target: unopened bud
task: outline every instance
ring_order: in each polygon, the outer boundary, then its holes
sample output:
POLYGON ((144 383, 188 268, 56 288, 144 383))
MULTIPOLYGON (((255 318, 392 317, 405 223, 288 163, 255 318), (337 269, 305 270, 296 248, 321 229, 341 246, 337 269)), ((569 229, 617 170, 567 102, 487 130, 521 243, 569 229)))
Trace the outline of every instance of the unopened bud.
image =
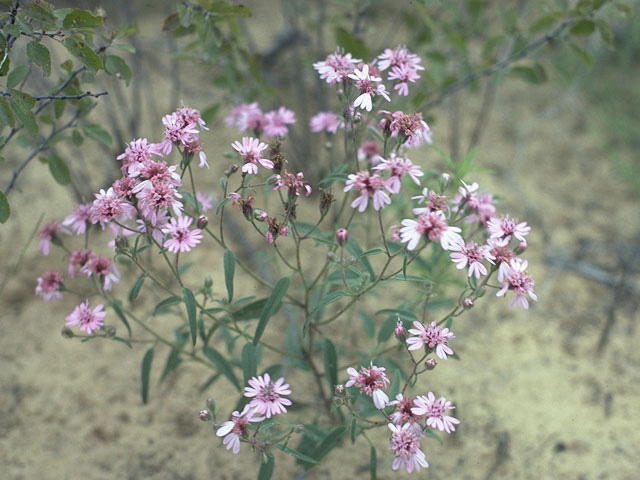
POLYGON ((347 230, 343 228, 341 228, 336 231, 336 239, 339 245, 342 246, 346 244, 348 240, 349 234, 347 230))
POLYGON ((465 297, 463 300, 462 304, 464 308, 464 309, 468 310, 470 309, 474 306, 474 302, 472 298, 470 297, 465 297))
POLYGON ((404 342, 406 338, 406 331, 403 324, 402 319, 398 318, 395 329, 394 328, 394 333, 396 337, 399 341, 404 342))
POLYGON ((212 416, 208 409, 204 409, 199 412, 199 416, 200 420, 204 421, 208 421, 212 420, 212 416))
POLYGON ((205 280, 204 282, 204 286, 207 290, 208 289, 212 288, 213 284, 213 280, 212 278, 208 276, 205 280))
POLYGON ((528 247, 528 244, 525 240, 521 241, 515 251, 516 254, 520 254, 524 252, 528 247))
POLYGON ((339 385, 335 385, 334 388, 335 395, 339 396, 343 396, 345 392, 345 386, 342 384, 337 384, 339 385))
POLYGON ((440 190, 443 192, 449 188, 451 181, 451 177, 448 173, 443 173, 440 177, 440 190))
POLYGON ((129 246, 128 240, 124 237, 119 235, 115 238, 115 243, 116 251, 118 252, 122 252, 127 250, 129 246))
POLYGON ((199 215, 198 219, 196 224, 198 229, 205 229, 208 224, 208 220, 207 216, 203 215, 199 215))
POLYGON ((74 333, 71 329, 67 327, 63 327, 61 331, 61 334, 63 338, 72 338, 76 335, 74 333))
POLYGON ((327 254, 327 258, 331 261, 336 263, 340 262, 340 257, 339 257, 334 253, 330 251, 327 254))
POLYGON ((436 367, 437 363, 435 359, 433 358, 428 358, 425 362, 425 368, 428 370, 432 370, 436 367))
POLYGON ((268 217, 268 213, 264 211, 259 209, 254 209, 253 214, 254 219, 260 222, 264 222, 268 217))
POLYGON ((111 326, 107 328, 105 332, 108 337, 114 337, 116 334, 116 328, 113 326, 111 326))

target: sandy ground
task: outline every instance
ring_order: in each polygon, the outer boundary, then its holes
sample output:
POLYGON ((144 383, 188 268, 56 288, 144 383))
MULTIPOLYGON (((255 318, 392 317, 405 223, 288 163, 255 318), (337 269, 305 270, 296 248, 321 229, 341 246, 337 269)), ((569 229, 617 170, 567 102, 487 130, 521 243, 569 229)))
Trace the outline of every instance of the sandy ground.
MULTIPOLYGON (((540 300, 529 312, 515 312, 498 299, 484 302, 456 321, 456 350, 462 359, 438 366, 422 386, 455 400, 460 429, 441 444, 434 440, 422 442, 431 468, 415 478, 448 479, 635 479, 640 468, 637 406, 640 395, 640 337, 634 322, 638 319, 625 298, 619 299, 616 319, 602 353, 596 351, 614 296, 608 286, 543 260, 548 255, 579 258, 606 268, 618 280, 617 250, 632 245, 639 228, 637 199, 615 171, 602 148, 596 121, 590 121, 588 99, 581 90, 556 84, 537 88, 532 96, 529 86, 513 83, 499 93, 492 122, 481 145, 479 164, 493 168, 495 176, 480 175, 481 184, 506 198, 505 209, 529 221, 533 228, 527 256, 540 300)), ((256 477, 258 462, 249 457, 235 457, 226 452, 209 427, 196 418, 206 398, 213 395, 226 413, 236 402, 236 393, 224 380, 201 394, 197 389, 209 375, 205 368, 187 364, 160 386, 154 373, 149 405, 140 404, 140 363, 146 347, 137 344, 132 352, 121 344, 95 341, 88 344, 63 339, 58 332, 75 303, 71 298, 49 305, 33 294, 36 276, 48 268, 60 268, 55 259, 42 257, 34 241, 18 274, 10 281, 0 300, 0 472, 2 479, 250 479, 256 477)), ((74 205, 65 191, 46 180, 46 166, 36 164, 24 180, 24 190, 13 195, 12 202, 26 202, 11 222, 0 229, 1 267, 4 274, 42 211, 48 221, 65 215, 74 205)), ((310 471, 304 479, 368 478, 368 447, 364 441, 333 451, 324 464, 310 471)), ((379 479, 406 478, 391 472, 384 435, 378 438, 379 479)), ((294 478, 299 471, 290 458, 278 451, 276 478, 294 478)), ((219 272, 194 268, 194 276, 212 275, 218 287, 222 285, 219 272)), ((170 328, 161 316, 157 328, 170 328)), ((198 108, 198 98, 184 98, 198 108)), ((631 155, 623 146, 620 155, 631 155)))

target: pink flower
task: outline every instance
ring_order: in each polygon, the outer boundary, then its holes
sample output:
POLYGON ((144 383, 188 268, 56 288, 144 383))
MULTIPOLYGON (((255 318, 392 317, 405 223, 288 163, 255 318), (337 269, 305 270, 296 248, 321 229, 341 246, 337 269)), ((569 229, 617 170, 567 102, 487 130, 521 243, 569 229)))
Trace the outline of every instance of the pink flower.
POLYGON ((450 209, 447 202, 448 197, 437 194, 434 190, 430 190, 426 187, 422 190, 421 195, 411 197, 413 198, 411 199, 418 200, 418 204, 426 202, 426 209, 433 211, 442 211, 450 209))
POLYGON ((388 403, 388 406, 395 406, 394 411, 389 416, 390 420, 397 426, 403 425, 408 423, 412 426, 420 436, 424 436, 422 428, 419 424, 423 417, 412 412, 412 408, 415 406, 413 397, 404 397, 402 393, 398 393, 395 400, 388 403))
POLYGON ((487 269, 481 262, 486 259, 489 263, 494 264, 495 257, 491 253, 491 248, 487 245, 478 245, 474 242, 466 243, 462 240, 451 245, 451 249, 454 253, 449 254, 452 260, 456 265, 456 268, 462 269, 469 265, 468 274, 469 277, 474 276, 479 279, 481 275, 488 275, 487 269))
POLYGON ((146 218, 136 220, 137 226, 137 230, 140 232, 149 234, 150 233, 152 237, 158 244, 162 244, 164 240, 164 234, 162 230, 167 224, 170 218, 168 214, 167 210, 159 210, 157 211, 152 211, 146 218))
POLYGON ((162 232, 171 236, 163 244, 171 253, 188 252, 201 242, 202 238, 201 230, 196 228, 190 231, 188 228, 192 223, 193 219, 187 216, 179 216, 177 220, 172 217, 163 229, 162 227, 162 232))
POLYGON ((63 278, 62 274, 56 271, 45 271, 37 280, 37 285, 35 291, 36 294, 42 296, 45 302, 53 300, 61 299, 62 295, 61 291, 63 286, 63 278))
POLYGON ((141 164, 136 164, 139 166, 129 172, 129 176, 134 177, 139 177, 137 176, 147 179, 140 183, 145 184, 137 189, 136 192, 143 188, 146 188, 145 182, 148 183, 151 181, 170 183, 175 186, 180 186, 182 183, 180 175, 177 171, 177 165, 169 165, 163 161, 158 161, 150 160, 141 164))
POLYGON ((210 210, 213 206, 212 202, 213 200, 212 196, 199 191, 197 191, 196 194, 196 198, 201 205, 203 213, 204 212, 210 210))
POLYGON ((414 83, 420 76, 415 69, 407 65, 395 65, 392 69, 388 76, 388 80, 395 80, 399 81, 394 86, 394 90, 397 90, 399 95, 404 96, 408 96, 409 90, 408 83, 414 83))
POLYGON ((296 123, 295 113, 291 110, 281 106, 277 111, 273 111, 267 112, 264 116, 265 119, 264 132, 267 137, 285 137, 289 131, 287 125, 296 123))
POLYGON ((225 117, 225 123, 230 126, 235 124, 241 132, 251 128, 255 135, 258 135, 263 131, 266 121, 262 112, 257 102, 249 104, 240 104, 233 108, 229 116, 225 117))
POLYGON ((268 148, 267 144, 259 141, 259 139, 251 137, 242 137, 242 143, 236 141, 232 143, 232 147, 239 152, 245 162, 242 168, 242 172, 250 174, 258 174, 257 162, 267 169, 273 169, 274 165, 272 161, 262 157, 262 152, 268 148))
POLYGON ((502 283, 506 275, 510 269, 509 265, 514 258, 516 258, 515 254, 509 247, 509 238, 503 238, 499 239, 493 238, 489 238, 488 243, 491 248, 491 253, 495 258, 496 264, 498 264, 498 281, 502 283))
POLYGON ((402 220, 401 239, 403 243, 408 243, 407 247, 410 251, 416 248, 421 239, 426 238, 433 242, 440 242, 443 249, 448 250, 461 238, 459 234, 461 229, 457 227, 448 226, 443 211, 431 211, 427 209, 414 209, 414 213, 421 213, 416 220, 410 219, 406 219, 402 220))
POLYGON ((337 130, 344 124, 339 119, 338 115, 332 112, 320 112, 314 116, 310 120, 310 128, 312 132, 316 133, 324 131, 328 133, 336 134, 337 130))
POLYGON ((112 220, 121 218, 125 219, 131 218, 136 215, 136 210, 132 205, 122 198, 116 195, 112 186, 105 192, 102 188, 96 196, 91 208, 91 222, 95 224, 99 222, 104 230, 104 225, 112 220))
POLYGON ((405 46, 399 46, 394 49, 387 48, 384 52, 377 57, 377 64, 380 71, 384 71, 390 67, 398 65, 410 66, 417 70, 423 70, 425 67, 420 66, 421 60, 419 56, 408 51, 405 46))
POLYGON ((456 408, 449 402, 443 396, 436 400, 435 395, 430 391, 427 396, 421 395, 417 396, 414 402, 416 406, 411 410, 414 414, 427 417, 426 425, 436 429, 450 433, 455 431, 455 426, 461 422, 458 419, 444 414, 449 410, 456 408))
POLYGON ((220 437, 224 437, 223 442, 227 450, 233 449, 232 450, 234 454, 238 454, 240 449, 240 438, 247 436, 247 424, 250 422, 261 422, 265 417, 254 417, 255 412, 247 404, 242 412, 234 411, 232 414, 231 420, 225 422, 216 430, 216 435, 220 437))
POLYGON ((82 268, 79 270, 88 277, 94 275, 100 280, 104 282, 103 287, 105 291, 111 290, 113 283, 118 283, 120 280, 120 274, 117 268, 111 259, 98 254, 92 256, 82 268))
POLYGON ((77 271, 82 269, 92 257, 94 255, 90 249, 83 249, 72 252, 69 258, 69 265, 68 270, 69 274, 72 278, 76 276, 77 271))
POLYGON ((377 141, 364 141, 361 145, 357 153, 357 157, 359 162, 367 161, 372 165, 377 165, 381 159, 380 154, 380 147, 377 141))
POLYGON ((181 119, 184 125, 195 124, 197 123, 203 130, 210 130, 206 125, 205 121, 201 117, 201 113, 197 110, 184 105, 174 113, 181 119))
POLYGON ((70 226, 72 231, 77 235, 81 235, 85 233, 87 228, 87 225, 90 220, 91 204, 80 204, 75 207, 73 212, 66 217, 62 223, 62 225, 68 227, 70 226))
POLYGON ((44 255, 48 256, 50 252, 50 242, 54 242, 59 241, 58 237, 60 233, 69 234, 68 230, 64 228, 57 222, 52 222, 47 224, 39 231, 38 235, 40 239, 40 248, 44 255))
POLYGON ((374 366, 371 361, 369 368, 361 367, 359 372, 351 367, 346 370, 350 378, 345 384, 346 387, 357 386, 362 393, 372 397, 375 406, 379 409, 385 408, 389 401, 387 394, 383 391, 390 383, 385 372, 385 368, 374 366))
POLYGON ((287 411, 285 407, 292 405, 292 401, 282 396, 292 394, 288 384, 284 383, 284 377, 280 377, 275 383, 271 381, 269 373, 265 373, 264 375, 251 378, 248 382, 250 387, 245 387, 244 396, 252 399, 247 407, 254 409, 256 413, 267 416, 266 418, 283 413, 287 411))
POLYGON ((123 173, 129 175, 129 168, 136 165, 142 164, 151 159, 152 151, 152 145, 148 143, 148 139, 144 138, 142 139, 137 139, 130 142, 127 146, 124 153, 118 156, 117 159, 122 161, 122 165, 121 169, 123 173))
POLYGON ((133 177, 122 177, 113 183, 113 189, 116 195, 124 199, 131 200, 135 194, 136 188, 140 182, 139 178, 133 177))
POLYGON ((534 280, 530 278, 526 270, 529 262, 514 258, 509 265, 509 269, 505 273, 501 289, 497 292, 496 296, 504 296, 508 290, 513 290, 516 296, 510 303, 510 307, 516 306, 516 308, 522 308, 526 309, 530 306, 526 297, 528 295, 532 300, 537 301, 537 297, 533 290, 535 284, 534 280))
POLYGON ((490 234, 490 238, 509 238, 513 235, 517 239, 521 241, 526 241, 524 236, 528 235, 531 229, 526 222, 517 223, 517 221, 507 216, 505 216, 500 218, 494 217, 487 222, 487 229, 490 234))
POLYGON ((425 346, 430 350, 435 349, 436 355, 442 359, 447 359, 447 355, 453 355, 453 351, 448 345, 448 340, 455 337, 453 333, 447 328, 438 327, 435 321, 427 326, 417 321, 413 322, 414 329, 407 330, 414 336, 407 338, 408 350, 417 350, 425 346))
POLYGON ((422 117, 422 113, 416 113, 409 115, 401 111, 397 111, 390 113, 382 110, 379 112, 388 114, 381 122, 383 129, 387 124, 392 137, 399 138, 401 144, 412 147, 418 147, 425 143, 432 144, 431 131, 429 127, 422 117))
POLYGON ((152 152, 159 155, 166 155, 170 154, 174 143, 178 143, 185 145, 192 141, 194 135, 196 136, 200 133, 195 127, 195 123, 186 124, 181 116, 175 112, 162 117, 162 122, 165 128, 165 138, 161 143, 152 145, 152 152))
POLYGON ((87 300, 76 307, 71 314, 66 317, 66 325, 70 327, 73 326, 80 325, 80 331, 84 330, 89 334, 103 326, 106 313, 104 310, 104 305, 100 304, 91 310, 89 306, 89 300, 87 300))
POLYGON ((276 175, 276 182, 273 190, 278 190, 279 188, 286 187, 288 188, 288 194, 289 198, 298 197, 304 190, 306 197, 312 193, 312 189, 310 185, 304 181, 304 176, 303 172, 299 172, 295 175, 285 170, 281 175, 276 175))
POLYGON ((199 141, 199 139, 193 136, 185 145, 185 149, 187 153, 194 155, 197 153, 199 158, 199 168, 204 168, 205 166, 209 169, 208 159, 206 154, 203 150, 203 143, 199 141))
POLYGON ((321 79, 325 80, 328 84, 332 85, 339 82, 343 82, 353 71, 356 65, 357 65, 363 60, 352 58, 352 54, 348 53, 343 54, 338 51, 332 54, 331 54, 323 61, 317 62, 313 64, 314 69, 318 72, 321 79))
POLYGON ((420 186, 420 181, 417 177, 421 177, 425 174, 421 171, 421 167, 412 163, 410 159, 399 157, 392 153, 387 161, 381 157, 381 163, 372 168, 375 170, 389 172, 390 176, 385 183, 387 190, 391 193, 396 194, 400 192, 402 179, 405 175, 409 175, 416 184, 420 186))
POLYGON ((372 175, 366 170, 361 171, 350 175, 349 174, 344 191, 346 192, 354 188, 360 191, 360 196, 351 203, 352 209, 357 207, 360 212, 364 212, 368 205, 369 198, 373 198, 373 205, 375 210, 381 210, 387 204, 391 203, 390 197, 383 189, 385 186, 385 180, 377 174, 372 175))
POLYGON ((395 456, 392 466, 393 471, 400 468, 410 473, 414 470, 419 471, 421 467, 429 467, 425 454, 420 448, 420 437, 408 422, 401 427, 397 426, 390 422, 388 426, 392 433, 390 443, 390 448, 395 456))
POLYGON ((352 73, 347 76, 355 81, 356 87, 360 90, 360 94, 356 99, 353 104, 355 108, 359 107, 368 111, 371 111, 373 106, 372 99, 375 96, 381 96, 388 101, 391 101, 384 85, 377 83, 381 82, 381 78, 376 76, 370 75, 369 70, 369 65, 365 64, 363 65, 362 70, 355 68, 352 73))
POLYGON ((138 205, 141 212, 145 217, 149 217, 151 214, 159 209, 164 209, 171 208, 176 215, 180 215, 184 206, 181 200, 182 196, 173 184, 162 180, 153 180, 142 181, 134 190, 138 199, 138 205))

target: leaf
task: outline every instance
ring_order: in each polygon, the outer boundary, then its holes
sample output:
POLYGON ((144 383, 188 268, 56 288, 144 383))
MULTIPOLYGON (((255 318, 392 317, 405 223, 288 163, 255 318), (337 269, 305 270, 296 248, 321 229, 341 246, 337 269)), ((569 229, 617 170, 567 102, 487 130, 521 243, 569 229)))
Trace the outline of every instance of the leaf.
POLYGON ((15 125, 15 119, 12 111, 10 107, 8 102, 2 97, 0 97, 0 125, 8 125, 13 128, 15 125))
POLYGON ((572 26, 569 32, 573 35, 580 36, 584 36, 592 34, 595 30, 595 25, 593 21, 584 19, 578 22, 572 26))
POLYGON ((10 206, 6 197, 4 193, 0 191, 0 223, 5 223, 8 219, 10 215, 11 209, 10 211, 10 206))
POLYGON ((156 305, 153 312, 153 316, 165 313, 169 310, 169 307, 176 305, 182 302, 182 299, 176 296, 172 296, 167 298, 156 305))
POLYGON ((83 131, 88 137, 93 139, 103 144, 107 147, 111 148, 112 140, 110 134, 103 128, 96 124, 88 124, 83 126, 83 131))
POLYGON ((147 272, 145 272, 140 275, 138 279, 132 288, 129 295, 129 300, 130 302, 134 302, 138 296, 141 289, 144 283, 145 279, 147 275, 147 272))
POLYGON ((277 448, 288 454, 293 456, 298 459, 311 464, 317 464, 318 462, 312 458, 286 446, 278 443, 277 448))
POLYGON ((122 343, 126 345, 131 349, 133 349, 133 348, 130 342, 122 337, 115 336, 110 338, 112 339, 112 340, 117 342, 122 343))
POLYGON ((400 371, 396 369, 394 372, 393 379, 389 388, 389 397, 393 399, 396 397, 400 390, 401 375, 400 371))
POLYGON ((160 382, 164 381, 168 374, 177 368, 182 362, 180 358, 180 350, 172 348, 168 355, 167 360, 160 379, 160 382))
POLYGON ((128 331, 129 336, 131 336, 131 329, 129 323, 126 318, 119 304, 114 301, 113 301, 108 305, 114 310, 116 314, 124 324, 128 331))
POLYGON ((352 444, 354 444, 360 431, 358 427, 357 421, 355 417, 352 417, 352 419, 350 427, 350 436, 352 444))
POLYGON ((394 331, 397 321, 398 320, 391 315, 385 322, 380 329, 378 333, 378 343, 382 343, 388 340, 392 335, 394 331))
POLYGON ((588 52, 583 49, 574 43, 570 41, 569 45, 574 52, 587 66, 591 66, 593 62, 591 57, 588 52))
POLYGON ((228 378, 231 383, 235 386, 238 391, 240 391, 241 387, 230 363, 216 350, 206 345, 203 350, 205 355, 218 369, 224 376, 228 378))
POLYGON ((51 173, 56 182, 63 186, 69 184, 71 180, 70 172, 68 167, 66 163, 62 158, 51 152, 48 159, 48 165, 51 173))
POLYGON ((244 384, 247 384, 249 379, 257 375, 257 350, 256 346, 251 343, 247 343, 243 348, 242 353, 242 364, 244 384))
POLYGON ((46 78, 50 75, 51 71, 51 59, 49 50, 46 46, 41 43, 34 40, 27 45, 27 54, 29 59, 34 63, 42 68, 43 74, 46 78))
POLYGON ((344 28, 339 27, 335 29, 336 44, 339 46, 344 48, 346 52, 351 53, 355 57, 364 59, 369 57, 368 49, 365 42, 363 40, 359 39, 354 36, 344 28))
POLYGON ((104 68, 103 62, 100 56, 95 53, 91 47, 90 47, 77 37, 73 37, 65 38, 62 43, 66 47, 70 54, 77 58, 93 73, 95 73, 99 70, 104 68))
POLYGON ((529 67, 521 66, 512 67, 509 71, 509 75, 520 79, 525 81, 529 83, 536 84, 542 83, 547 80, 546 72, 545 72, 543 67, 539 64, 535 64, 533 67, 529 67))
POLYGON ((337 290, 329 293, 323 297, 321 299, 316 307, 315 307, 310 316, 311 319, 315 318, 326 306, 330 304, 335 302, 343 297, 349 293, 343 290, 337 290))
POLYGON ((12 96, 10 103, 11 107, 18 118, 24 127, 33 135, 37 134, 38 130, 38 126, 36 122, 35 117, 33 113, 30 108, 26 106, 23 102, 12 96))
POLYGON ((289 287, 291 281, 290 277, 285 277, 278 280, 261 313, 258 325, 253 340, 253 344, 257 345, 263 333, 270 318, 274 315, 278 308, 282 299, 286 293, 289 287))
POLYGON ((37 20, 43 23, 52 23, 56 21, 52 5, 51 5, 45 1, 40 0, 36 0, 32 2, 25 5, 22 10, 26 15, 32 19, 37 20))
POLYGON ((235 5, 230 2, 226 1, 215 1, 205 6, 202 7, 213 16, 222 17, 247 17, 251 15, 250 9, 242 5, 235 5))
POLYGON ((259 318, 268 300, 268 298, 264 298, 251 303, 240 308, 230 313, 235 321, 244 321, 259 318))
POLYGON ((541 31, 549 29, 562 15, 562 11, 552 12, 553 13, 546 14, 534 21, 529 28, 529 33, 537 33, 541 31))
POLYGON ((72 132, 72 141, 75 146, 79 146, 83 144, 84 138, 76 128, 72 132))
POLYGON ((375 447, 371 446, 370 449, 370 476, 371 480, 376 480, 377 478, 377 453, 375 447))
POLYGON ((150 372, 154 354, 154 347, 149 348, 143 358, 141 370, 141 390, 142 400, 145 405, 148 400, 149 382, 150 376, 150 372))
POLYGON ((366 334, 369 338, 373 338, 373 337, 375 333, 375 325, 373 319, 367 314, 363 312, 361 312, 361 316, 363 321, 363 328, 366 334))
POLYGON ((337 374, 338 361, 336 348, 329 338, 325 338, 323 342, 323 354, 325 373, 329 387, 329 391, 333 392, 335 387, 338 383, 338 372, 337 374))
POLYGON ((262 463, 259 470, 257 480, 270 480, 273 473, 275 461, 273 455, 267 454, 267 463, 262 463))
POLYGON ((357 242, 353 238, 349 238, 346 246, 348 251, 358 259, 358 263, 369 273, 371 279, 375 278, 375 275, 371 265, 367 257, 363 255, 363 251, 357 242))
POLYGON ((114 55, 106 55, 104 62, 105 71, 110 74, 120 79, 124 79, 128 87, 132 76, 131 70, 125 61, 121 57, 114 55))
POLYGON ((347 428, 346 426, 339 426, 332 429, 322 440, 315 448, 313 452, 312 457, 318 461, 319 461, 327 455, 331 450, 337 446, 346 432, 347 428))
POLYGON ((103 18, 95 16, 85 10, 75 9, 65 16, 63 23, 63 29, 88 30, 94 30, 102 24, 103 18))
POLYGON ((614 49, 614 44, 613 35, 610 26, 603 20, 597 20, 596 25, 601 38, 605 43, 609 49, 614 49))
POLYGON ((16 67, 8 74, 6 82, 6 89, 12 89, 19 85, 26 77, 29 72, 29 65, 20 65, 16 67))
POLYGON ((235 257, 234 253, 230 250, 226 249, 224 252, 223 261, 224 266, 225 282, 228 295, 228 303, 232 302, 234 290, 233 287, 234 287, 233 282, 235 270, 235 257))
POLYGON ((193 345, 195 346, 197 337, 197 314, 196 301, 194 295, 192 291, 186 287, 182 288, 183 295, 183 299, 186 307, 191 336, 193 345))

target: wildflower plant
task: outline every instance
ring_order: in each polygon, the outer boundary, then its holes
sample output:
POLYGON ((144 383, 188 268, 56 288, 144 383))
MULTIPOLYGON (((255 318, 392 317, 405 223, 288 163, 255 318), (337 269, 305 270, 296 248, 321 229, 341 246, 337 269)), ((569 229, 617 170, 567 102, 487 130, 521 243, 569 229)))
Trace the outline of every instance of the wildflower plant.
POLYGON ((67 267, 42 273, 34 290, 48 302, 66 295, 79 295, 79 305, 66 317, 64 336, 89 341, 100 338, 135 346, 140 342, 150 343, 141 363, 142 399, 148 401, 150 372, 160 354, 166 355, 162 379, 188 360, 212 371, 202 389, 213 388, 214 396, 198 416, 214 426, 215 434, 232 454, 258 452, 262 461, 260 478, 269 478, 278 455, 293 455, 305 470, 314 467, 337 445, 366 442, 372 453, 372 469, 379 459, 394 470, 418 471, 429 466, 429 439, 464 428, 464 417, 457 418, 452 400, 426 389, 422 380, 440 363, 456 356, 455 331, 465 325, 454 321, 470 310, 481 297, 512 296, 511 306, 526 309, 537 297, 523 257, 531 227, 501 212, 489 192, 483 192, 478 184, 417 162, 419 148, 428 152, 435 136, 420 113, 394 109, 395 102, 412 93, 428 65, 403 45, 366 60, 339 49, 312 66, 337 96, 336 111, 319 112, 311 118, 309 129, 345 151, 332 148, 325 179, 289 169, 288 129, 298 127, 296 114, 285 106, 266 111, 257 102, 235 105, 225 122, 238 130, 216 193, 198 190, 198 179, 211 175, 220 160, 201 140, 201 132, 208 128, 198 111, 185 105, 162 118, 154 138, 132 139, 119 157, 122 177, 95 194, 94 201, 77 206, 66 218, 47 224, 39 234, 44 255, 59 247, 67 267), (263 256, 247 257, 228 231, 227 217, 244 224, 251 248, 263 252, 274 278, 254 266, 263 256), (190 275, 191 257, 210 260, 210 268, 224 272, 224 286, 190 275), (234 400, 216 396, 214 383, 223 377, 238 391, 234 400), (451 286, 437 276, 436 264, 446 266, 457 279, 451 286), (376 428, 387 433, 389 445, 377 444, 369 433, 376 428), (173 336, 166 336, 156 325, 173 321, 173 336), (374 299, 382 308, 375 311, 365 300, 374 299), (402 300, 391 294, 402 284, 402 300), (124 291, 125 278, 133 286, 124 291))

